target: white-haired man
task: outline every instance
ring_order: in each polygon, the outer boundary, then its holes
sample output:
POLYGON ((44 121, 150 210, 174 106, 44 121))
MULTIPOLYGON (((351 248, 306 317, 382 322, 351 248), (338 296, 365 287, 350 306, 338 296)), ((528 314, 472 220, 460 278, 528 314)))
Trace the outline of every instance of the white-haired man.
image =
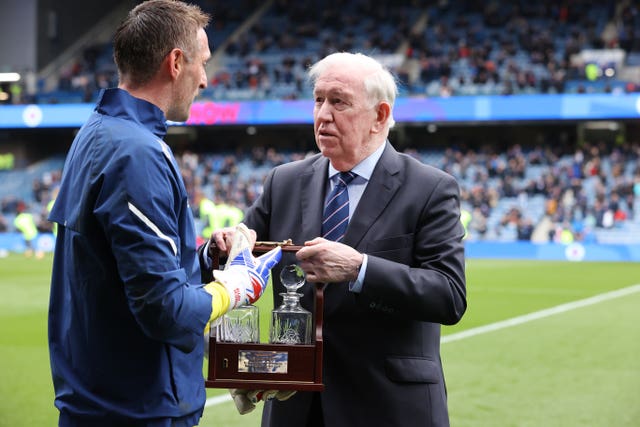
MULTIPOLYGON (((323 392, 299 392, 286 400, 271 399, 265 403, 261 425, 274 427, 449 426, 445 383, 440 357, 440 324, 456 324, 466 310, 466 287, 463 240, 465 232, 460 220, 459 188, 452 176, 396 151, 387 139, 393 123, 393 107, 397 91, 394 78, 377 60, 363 54, 335 53, 324 58, 310 68, 309 75, 314 88, 314 133, 320 153, 309 158, 275 167, 266 178, 263 193, 246 214, 244 222, 256 231, 258 240, 282 240, 291 238, 295 244, 305 244, 295 255, 311 282, 325 282, 323 336, 323 392)), ((223 249, 232 230, 219 230, 212 238, 223 249)), ((313 310, 311 287, 307 287, 302 300, 307 309, 313 310)), ((274 297, 284 290, 275 273, 274 297)))

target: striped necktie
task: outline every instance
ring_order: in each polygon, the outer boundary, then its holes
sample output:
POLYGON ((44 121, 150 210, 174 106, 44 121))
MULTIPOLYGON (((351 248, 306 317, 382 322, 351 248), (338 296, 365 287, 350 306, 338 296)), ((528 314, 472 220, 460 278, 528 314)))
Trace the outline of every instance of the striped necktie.
POLYGON ((322 237, 328 240, 338 241, 342 240, 346 231, 349 219, 349 200, 347 188, 348 184, 356 177, 356 173, 350 172, 340 172, 337 183, 334 187, 330 195, 324 211, 322 226, 322 237))

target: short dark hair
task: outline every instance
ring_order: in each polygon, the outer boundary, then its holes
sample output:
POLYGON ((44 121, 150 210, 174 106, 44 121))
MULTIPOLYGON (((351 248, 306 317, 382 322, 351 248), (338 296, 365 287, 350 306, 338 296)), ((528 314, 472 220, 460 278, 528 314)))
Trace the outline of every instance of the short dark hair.
POLYGON ((202 11, 198 6, 175 0, 148 0, 132 9, 116 31, 114 39, 114 60, 118 68, 119 78, 126 77, 129 82, 135 85, 143 85, 152 79, 166 55, 174 48, 179 48, 189 52, 195 52, 197 48, 197 32, 208 25, 211 17, 202 11))

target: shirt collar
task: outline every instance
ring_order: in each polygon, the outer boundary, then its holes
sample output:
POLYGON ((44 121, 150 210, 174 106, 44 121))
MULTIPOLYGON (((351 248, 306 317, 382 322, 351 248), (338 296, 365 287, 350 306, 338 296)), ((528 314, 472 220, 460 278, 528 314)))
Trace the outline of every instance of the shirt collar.
MULTIPOLYGON (((374 169, 384 150, 386 145, 386 142, 383 144, 371 154, 351 169, 351 171, 368 181, 369 181, 374 169)), ((339 173, 331 164, 331 162, 329 162, 328 176, 331 181, 335 175, 339 173)))

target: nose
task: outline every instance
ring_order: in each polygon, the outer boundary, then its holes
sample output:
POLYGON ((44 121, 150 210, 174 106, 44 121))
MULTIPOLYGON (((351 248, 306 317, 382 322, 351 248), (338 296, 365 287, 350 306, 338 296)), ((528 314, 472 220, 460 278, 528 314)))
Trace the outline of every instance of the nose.
POLYGON ((207 87, 208 83, 208 81, 206 71, 203 70, 201 77, 199 87, 201 88, 199 89, 204 89, 207 87))
POLYGON ((316 118, 321 121, 329 121, 332 119, 332 115, 331 110, 329 103, 325 100, 320 105, 316 104, 316 118))

